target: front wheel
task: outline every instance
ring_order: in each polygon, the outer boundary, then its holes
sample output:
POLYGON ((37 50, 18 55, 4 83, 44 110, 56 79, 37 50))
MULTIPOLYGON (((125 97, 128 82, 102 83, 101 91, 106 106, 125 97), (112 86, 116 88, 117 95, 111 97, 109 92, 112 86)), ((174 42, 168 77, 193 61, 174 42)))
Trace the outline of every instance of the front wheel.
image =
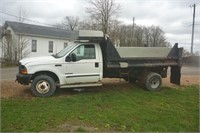
POLYGON ((152 72, 148 73, 148 74, 145 81, 145 88, 150 91, 157 91, 161 90, 162 84, 162 77, 157 73, 152 72))
POLYGON ((52 96, 54 93, 56 89, 55 82, 50 76, 44 75, 40 75, 36 77, 35 77, 32 83, 31 88, 32 93, 36 96, 41 97, 45 97, 52 96))

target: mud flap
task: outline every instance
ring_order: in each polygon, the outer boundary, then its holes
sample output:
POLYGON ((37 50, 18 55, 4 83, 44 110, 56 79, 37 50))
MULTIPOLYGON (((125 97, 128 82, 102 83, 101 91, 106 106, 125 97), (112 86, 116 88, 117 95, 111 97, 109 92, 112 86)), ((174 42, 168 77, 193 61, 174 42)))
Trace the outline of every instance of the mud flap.
POLYGON ((181 73, 181 67, 177 66, 171 66, 171 70, 170 83, 177 84, 175 85, 180 85, 181 73))

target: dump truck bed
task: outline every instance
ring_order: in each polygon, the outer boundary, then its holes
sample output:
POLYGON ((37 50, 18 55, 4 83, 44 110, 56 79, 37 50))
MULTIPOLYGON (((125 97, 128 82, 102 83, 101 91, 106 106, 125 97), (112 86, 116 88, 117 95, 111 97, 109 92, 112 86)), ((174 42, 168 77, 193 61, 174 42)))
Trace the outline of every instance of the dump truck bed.
POLYGON ((142 58, 164 58, 162 57, 166 58, 170 52, 172 48, 160 47, 116 47, 116 49, 119 54, 121 58, 139 58, 137 57, 142 58))
POLYGON ((79 36, 78 39, 81 40, 90 40, 90 42, 98 43, 100 45, 102 53, 103 61, 103 76, 106 77, 113 78, 120 77, 121 79, 121 74, 128 74, 128 77, 131 76, 135 75, 136 78, 144 73, 150 72, 154 72, 158 73, 163 76, 161 77, 166 77, 167 75, 167 68, 171 66, 171 71, 170 82, 176 84, 180 85, 181 69, 182 62, 181 61, 182 53, 183 49, 182 48, 178 48, 178 43, 176 43, 172 48, 158 47, 160 48, 154 47, 115 47, 112 42, 110 38, 106 35, 100 34, 96 34, 97 36, 93 37, 95 36, 90 37, 89 35, 85 36, 82 36, 79 32, 79 36))
POLYGON ((108 40, 107 43, 107 48, 106 59, 107 57, 106 63, 106 67, 111 69, 114 68, 114 69, 119 68, 126 68, 145 67, 156 67, 175 66, 181 66, 181 60, 182 52, 182 48, 178 48, 178 44, 175 44, 172 48, 164 47, 115 47, 110 43, 112 42, 108 40))
POLYGON ((169 57, 172 48, 160 47, 117 47, 116 49, 119 54, 121 58, 117 59, 114 59, 107 62, 107 67, 110 68, 118 68, 137 67, 149 67, 166 66, 174 66, 178 65, 178 61, 175 59, 179 59, 175 57, 169 57))

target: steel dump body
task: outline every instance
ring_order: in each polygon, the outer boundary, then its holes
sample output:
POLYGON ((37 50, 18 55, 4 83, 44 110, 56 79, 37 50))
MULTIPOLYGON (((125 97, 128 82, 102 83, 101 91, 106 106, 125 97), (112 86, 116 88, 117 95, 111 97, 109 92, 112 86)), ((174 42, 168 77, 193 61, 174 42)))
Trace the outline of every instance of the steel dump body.
POLYGON ((151 58, 156 57, 167 57, 169 53, 171 50, 171 48, 163 47, 116 47, 116 49, 119 54, 121 58, 144 58, 153 57, 151 58))
POLYGON ((160 74, 163 78, 167 77, 167 71, 168 67, 172 67, 171 68, 170 82, 176 84, 180 85, 181 69, 182 64, 181 60, 183 48, 178 48, 178 44, 176 43, 172 48, 160 47, 115 47, 112 42, 109 38, 105 36, 103 37, 88 37, 84 36, 84 37, 79 36, 79 40, 90 40, 90 42, 98 42, 100 46, 102 51, 103 61, 103 77, 116 78, 122 77, 126 78, 125 76, 131 77, 137 79, 141 78, 142 76, 145 77, 145 74, 149 72, 154 72, 160 74))
POLYGON ((117 47, 116 49, 119 54, 121 58, 112 60, 108 66, 109 67, 119 67, 123 68, 128 67, 140 67, 144 66, 146 67, 165 66, 174 66, 178 65, 178 63, 175 57, 168 57, 169 54, 172 49, 173 48, 159 47, 121 47, 117 47), (119 63, 117 66, 115 62, 119 63), (113 65, 111 64, 115 64, 116 65, 113 65))
POLYGON ((100 43, 102 49, 104 66, 104 71, 103 73, 104 77, 108 77, 112 78, 115 77, 122 78, 126 76, 130 77, 130 76, 136 79, 140 79, 143 75, 145 78, 145 73, 150 72, 155 72, 160 74, 163 78, 167 77, 167 71, 168 67, 171 67, 171 74, 170 79, 171 83, 177 84, 180 85, 181 69, 181 64, 182 48, 178 48, 178 44, 175 44, 172 48, 160 47, 120 47, 116 48, 108 38, 108 39, 100 43))

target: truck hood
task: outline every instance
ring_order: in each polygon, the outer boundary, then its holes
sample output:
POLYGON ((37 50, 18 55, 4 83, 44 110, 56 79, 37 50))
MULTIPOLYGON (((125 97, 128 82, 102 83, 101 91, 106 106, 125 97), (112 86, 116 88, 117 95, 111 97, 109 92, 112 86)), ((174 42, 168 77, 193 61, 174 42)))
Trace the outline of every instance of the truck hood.
POLYGON ((37 57, 27 58, 20 60, 20 63, 23 65, 27 65, 28 64, 32 65, 39 64, 44 64, 50 62, 54 62, 57 60, 52 56, 44 56, 42 57, 37 57))

